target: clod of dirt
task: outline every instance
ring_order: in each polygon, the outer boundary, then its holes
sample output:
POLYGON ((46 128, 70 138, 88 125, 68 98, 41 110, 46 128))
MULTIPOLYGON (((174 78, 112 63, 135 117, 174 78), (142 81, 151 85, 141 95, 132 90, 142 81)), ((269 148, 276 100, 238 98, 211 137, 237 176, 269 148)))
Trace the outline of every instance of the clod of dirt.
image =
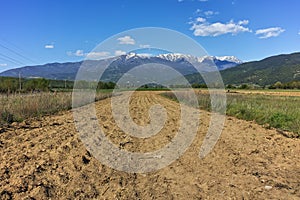
POLYGON ((292 188, 285 184, 279 183, 277 183, 273 186, 280 189, 288 189, 288 190, 292 189, 292 188))
POLYGON ((84 164, 87 164, 91 161, 88 159, 84 156, 82 156, 82 160, 84 164))
POLYGON ((1 192, 0 195, 0 199, 3 200, 12 200, 12 192, 5 190, 1 192))
POLYGON ((61 125, 61 123, 55 122, 54 122, 49 126, 57 126, 61 125))
POLYGON ((4 128, 0 128, 0 134, 5 132, 7 130, 4 128))

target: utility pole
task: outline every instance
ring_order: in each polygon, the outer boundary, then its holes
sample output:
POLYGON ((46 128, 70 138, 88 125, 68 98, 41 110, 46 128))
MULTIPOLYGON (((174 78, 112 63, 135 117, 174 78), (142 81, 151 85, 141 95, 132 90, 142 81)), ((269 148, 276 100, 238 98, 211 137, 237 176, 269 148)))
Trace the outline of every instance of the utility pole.
POLYGON ((22 88, 21 76, 21 72, 19 70, 19 94, 21 92, 22 88))

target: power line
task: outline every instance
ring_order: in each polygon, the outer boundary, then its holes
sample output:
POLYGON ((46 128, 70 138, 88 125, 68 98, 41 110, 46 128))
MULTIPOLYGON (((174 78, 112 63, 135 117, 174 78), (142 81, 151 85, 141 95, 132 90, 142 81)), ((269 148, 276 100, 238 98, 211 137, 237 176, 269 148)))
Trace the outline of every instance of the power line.
POLYGON ((12 62, 16 64, 26 65, 26 64, 13 58, 12 58, 1 53, 0 52, 0 56, 4 57, 4 60, 6 60, 10 62, 12 62))
POLYGON ((31 56, 28 57, 29 54, 30 56, 30 53, 22 48, 21 48, 17 45, 14 43, 10 41, 5 38, 0 38, 0 39, 2 42, 3 44, 3 42, 6 43, 6 46, 8 48, 7 46, 11 46, 12 48, 9 49, 15 49, 15 53, 16 52, 27 58, 29 60, 34 63, 38 63, 34 57, 34 59, 30 59, 33 57, 31 56), (25 56, 26 55, 28 56, 25 56))
POLYGON ((8 62, 13 62, 5 58, 1 58, 0 56, 0 60, 2 60, 8 62))
POLYGON ((36 63, 36 62, 29 58, 24 56, 21 54, 7 47, 2 44, 0 44, 1 47, 19 56, 19 57, 23 57, 22 58, 34 63, 36 63))

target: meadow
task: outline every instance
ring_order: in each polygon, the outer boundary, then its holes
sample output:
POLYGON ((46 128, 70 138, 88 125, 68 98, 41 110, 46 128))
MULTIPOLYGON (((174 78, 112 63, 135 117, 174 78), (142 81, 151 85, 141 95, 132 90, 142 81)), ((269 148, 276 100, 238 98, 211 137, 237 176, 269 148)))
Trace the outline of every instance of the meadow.
MULTIPOLYGON (((226 115, 232 116, 249 121, 254 121, 259 124, 267 128, 275 128, 281 131, 288 131, 294 133, 296 137, 300 137, 300 97, 296 95, 292 96, 290 92, 285 95, 281 93, 279 95, 275 95, 274 96, 274 91, 269 91, 273 93, 268 94, 265 90, 264 93, 259 93, 251 91, 242 91, 244 92, 231 93, 227 93, 227 102, 226 115)), ((198 92, 197 95, 200 109, 211 111, 211 107, 210 96, 208 92, 198 92)), ((161 95, 175 100, 174 94, 170 92, 166 92, 161 95)))

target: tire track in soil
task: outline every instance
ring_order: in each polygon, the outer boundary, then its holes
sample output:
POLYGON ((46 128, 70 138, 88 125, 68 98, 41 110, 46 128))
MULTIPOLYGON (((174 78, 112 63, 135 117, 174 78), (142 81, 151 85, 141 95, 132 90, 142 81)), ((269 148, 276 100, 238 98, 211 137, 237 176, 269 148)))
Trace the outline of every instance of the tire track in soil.
MULTIPOLYGON (((32 119, 20 124, 14 124, 13 128, 0 134, 0 199, 133 199, 290 199, 300 199, 300 140, 283 137, 274 130, 268 130, 252 122, 248 122, 231 117, 227 117, 223 133, 213 151, 206 158, 199 160, 198 154, 209 124, 210 113, 201 110, 200 128, 193 143, 184 155, 167 167, 156 172, 144 174, 129 174, 115 170, 103 165, 89 154, 80 140, 73 121, 72 112, 68 111, 54 116, 49 116, 39 120, 32 119), (265 186, 273 186, 270 190, 265 186)), ((110 99, 103 100, 96 103, 97 115, 101 126, 110 140, 121 148, 131 151, 141 152, 152 151, 161 147, 168 143, 175 134, 179 126, 179 104, 159 96, 157 92, 136 92, 131 101, 131 115, 136 123, 142 125, 149 123, 148 111, 151 105, 158 104, 165 105, 169 118, 161 132, 151 138, 139 139, 126 134, 116 126, 111 114, 110 99)))

